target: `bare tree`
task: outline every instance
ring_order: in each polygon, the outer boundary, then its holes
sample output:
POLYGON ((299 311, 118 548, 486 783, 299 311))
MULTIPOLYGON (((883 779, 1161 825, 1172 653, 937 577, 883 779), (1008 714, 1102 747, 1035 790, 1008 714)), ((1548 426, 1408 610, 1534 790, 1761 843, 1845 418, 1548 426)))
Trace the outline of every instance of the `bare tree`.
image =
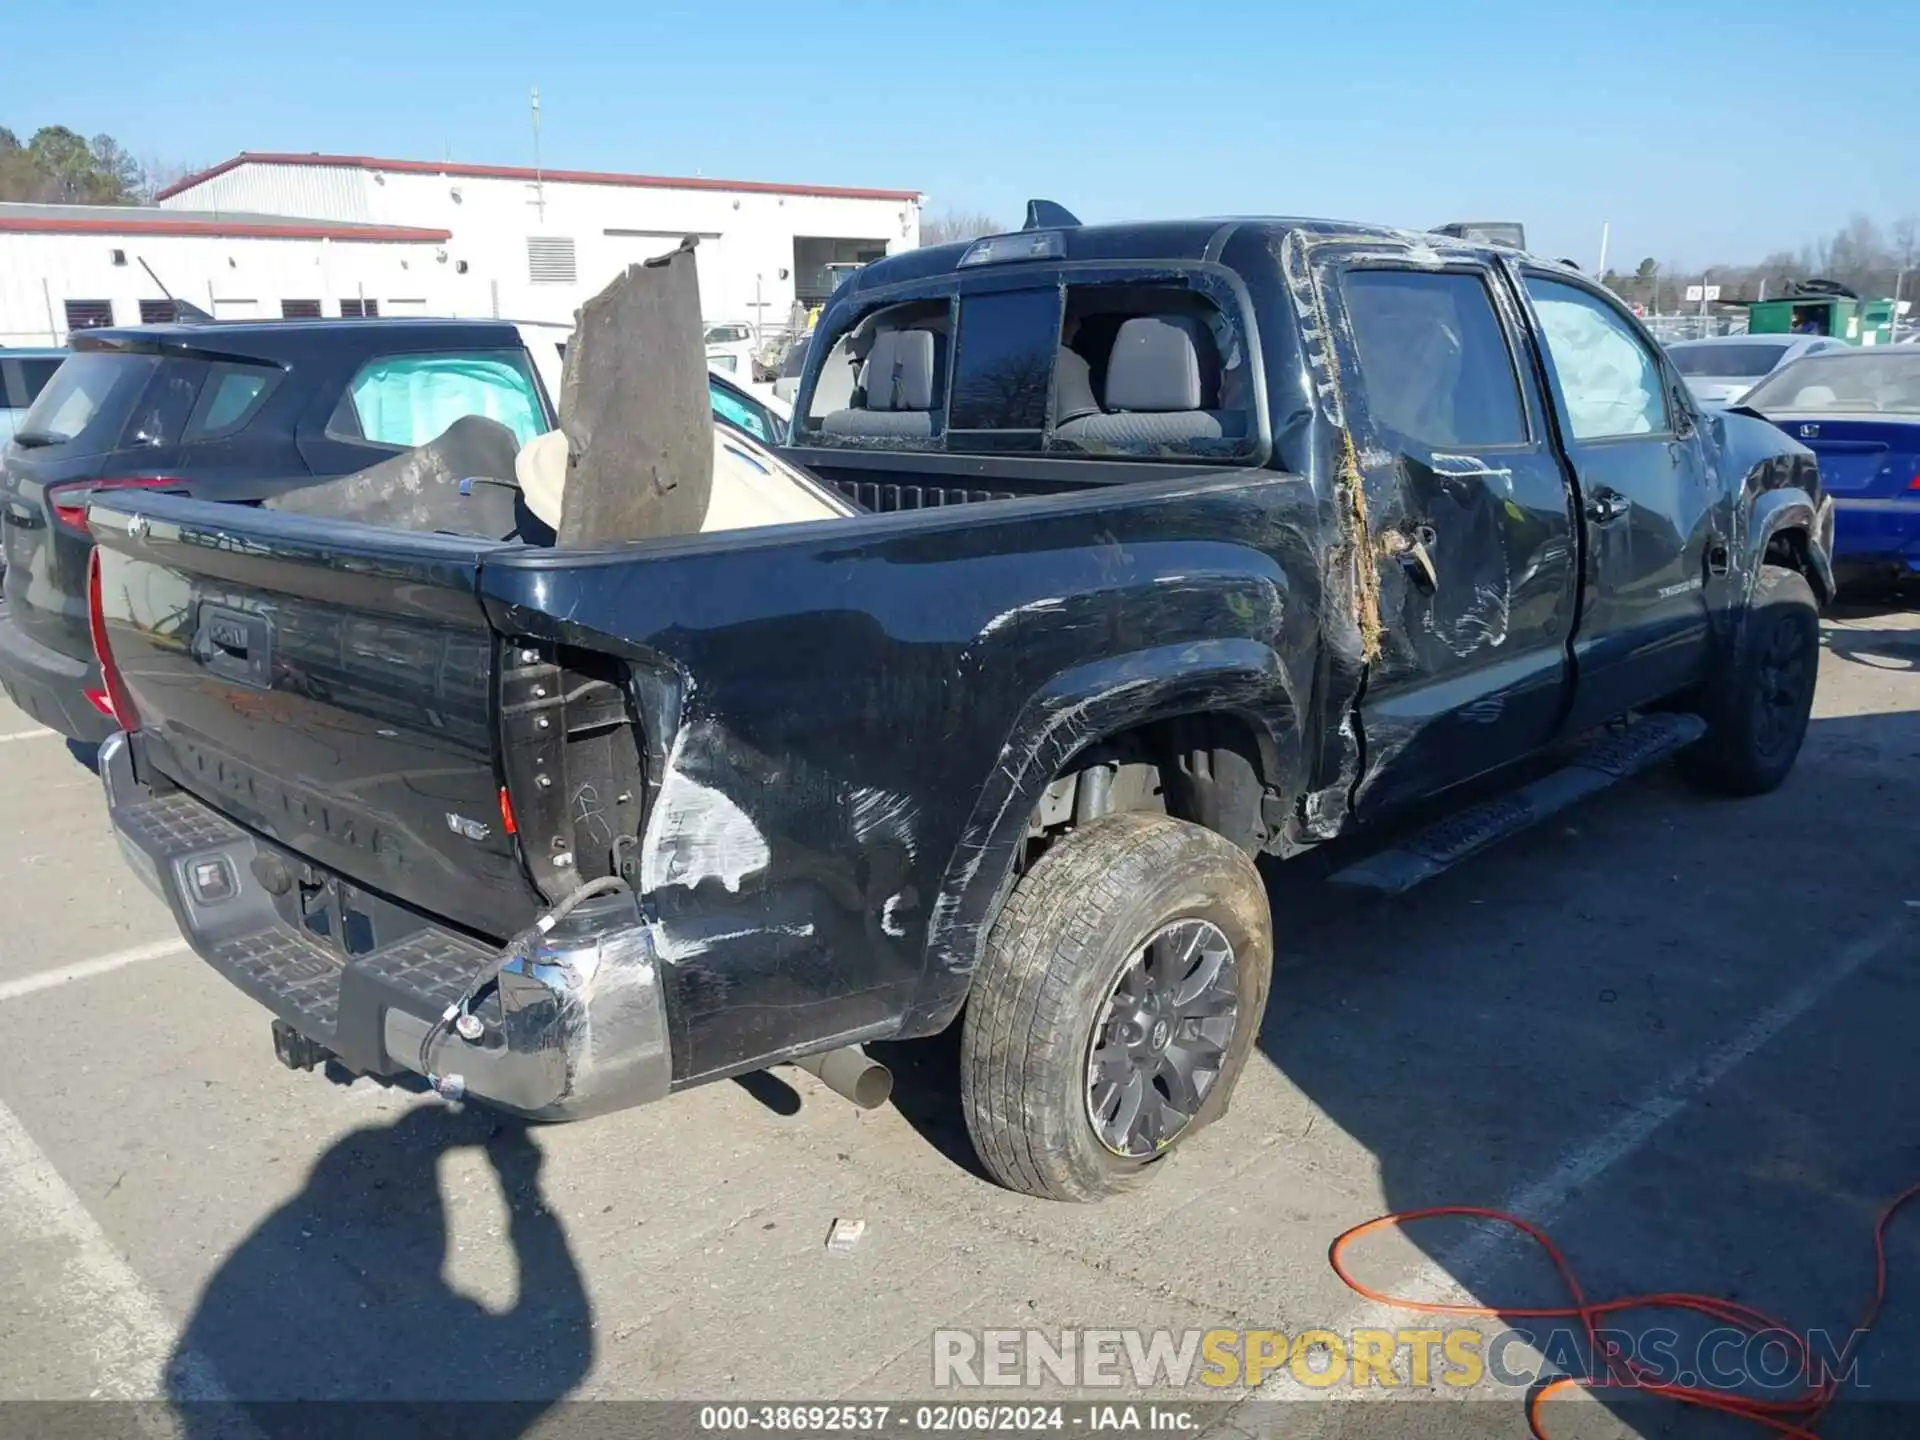
POLYGON ((158 193, 179 182, 210 167, 205 165, 167 161, 149 152, 140 162, 142 181, 138 195, 140 203, 150 205, 156 203, 158 193))
POLYGON ((920 229, 920 239, 923 246, 935 245, 970 239, 985 235, 1004 233, 1009 228, 984 212, 965 212, 949 209, 936 215, 922 217, 920 229))

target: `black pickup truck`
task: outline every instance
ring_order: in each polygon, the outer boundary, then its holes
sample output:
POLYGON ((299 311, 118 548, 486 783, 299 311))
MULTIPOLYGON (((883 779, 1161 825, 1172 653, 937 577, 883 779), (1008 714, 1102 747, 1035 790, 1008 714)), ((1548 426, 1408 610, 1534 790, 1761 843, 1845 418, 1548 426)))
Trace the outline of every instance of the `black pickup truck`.
POLYGON ((1755 416, 1700 412, 1659 348, 1611 294, 1563 266, 1455 237, 1286 219, 1086 226, 1038 204, 1026 230, 873 262, 835 294, 812 345, 787 453, 862 507, 848 518, 577 549, 489 543, 123 491, 94 501, 93 621, 124 733, 101 752, 121 844, 206 960, 272 1011, 282 1059, 431 1082, 544 1120, 579 1117, 780 1062, 844 1058, 863 1042, 963 1027, 960 1101, 985 1165, 1009 1187, 1085 1200, 1121 1188, 1223 1111, 1262 1020, 1276 935, 1254 855, 1285 858, 1504 766, 1588 738, 1563 769, 1360 861, 1344 881, 1392 891, 1668 750, 1706 786, 1751 794, 1779 785, 1796 757, 1812 702, 1832 518, 1810 452, 1755 416))

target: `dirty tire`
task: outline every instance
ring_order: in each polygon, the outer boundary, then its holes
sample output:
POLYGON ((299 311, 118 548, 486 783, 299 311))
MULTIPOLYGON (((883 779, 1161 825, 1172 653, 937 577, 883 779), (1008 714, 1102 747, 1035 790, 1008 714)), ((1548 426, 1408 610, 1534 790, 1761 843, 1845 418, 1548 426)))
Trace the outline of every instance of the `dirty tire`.
POLYGON ((1135 1185, 1154 1164, 1222 1115, 1260 1027, 1272 965, 1271 920, 1263 883, 1251 860, 1230 841, 1202 827, 1156 814, 1122 814, 1101 820, 1057 842, 1015 887, 989 935, 968 1003, 962 1038, 961 1087, 963 1109, 976 1151, 991 1175, 1012 1190, 1072 1202, 1099 1200, 1135 1185), (1128 1159, 1102 1144, 1088 1115, 1087 1066, 1094 1028, 1128 959, 1151 935, 1172 921, 1190 917, 1212 922, 1233 946, 1237 1016, 1218 1075, 1190 1123, 1155 1155, 1128 1159))
POLYGON ((1790 772, 1804 740, 1817 679, 1820 645, 1817 601, 1805 577, 1790 569, 1766 564, 1757 578, 1734 656, 1700 693, 1700 710, 1709 725, 1707 735, 1679 755, 1679 764, 1688 779, 1705 790, 1736 796, 1760 795, 1776 789, 1790 772))

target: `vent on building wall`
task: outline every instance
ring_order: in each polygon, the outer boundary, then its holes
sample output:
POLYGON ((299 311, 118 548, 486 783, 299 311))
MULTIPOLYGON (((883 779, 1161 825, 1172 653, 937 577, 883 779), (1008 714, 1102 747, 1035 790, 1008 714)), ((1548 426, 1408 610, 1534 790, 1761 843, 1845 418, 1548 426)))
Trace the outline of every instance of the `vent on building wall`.
POLYGON ((373 299, 341 299, 340 304, 340 313, 343 318, 377 318, 379 314, 378 301, 373 299))
POLYGON ((139 302, 140 323, 144 325, 172 323, 179 318, 176 303, 169 299, 156 300, 144 299, 139 302))
POLYGON ((574 284, 577 278, 575 242, 571 237, 530 237, 527 243, 530 282, 536 284, 574 284))
POLYGON ((114 323, 111 300, 68 300, 63 303, 68 331, 110 326, 114 323))
POLYGON ((281 303, 281 314, 283 318, 320 318, 322 313, 321 302, 316 299, 283 299, 281 303))

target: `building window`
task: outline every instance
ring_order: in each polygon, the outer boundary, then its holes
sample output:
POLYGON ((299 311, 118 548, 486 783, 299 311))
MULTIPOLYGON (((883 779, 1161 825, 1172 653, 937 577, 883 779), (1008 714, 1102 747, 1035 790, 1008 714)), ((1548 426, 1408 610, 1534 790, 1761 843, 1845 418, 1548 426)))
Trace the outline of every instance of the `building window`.
POLYGON ((534 284, 574 284, 577 277, 575 242, 571 237, 530 237, 527 243, 530 282, 534 284))
POLYGON ((112 304, 110 300, 69 300, 63 303, 68 331, 73 331, 111 326, 114 322, 112 304))
POLYGON ((322 314, 321 302, 316 299, 307 300, 283 299, 281 303, 281 318, 320 318, 322 314))
POLYGON ((138 302, 141 325, 172 323, 178 319, 178 313, 174 302, 167 299, 159 300, 142 300, 138 302))
POLYGON ((377 318, 379 314, 378 301, 371 299, 341 299, 340 304, 340 313, 343 318, 377 318))

